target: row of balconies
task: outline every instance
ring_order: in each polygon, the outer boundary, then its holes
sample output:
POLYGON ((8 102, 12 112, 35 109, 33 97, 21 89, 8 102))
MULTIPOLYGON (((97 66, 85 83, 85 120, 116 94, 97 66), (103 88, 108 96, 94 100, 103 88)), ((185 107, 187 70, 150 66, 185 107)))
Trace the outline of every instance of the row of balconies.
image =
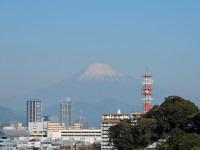
POLYGON ((109 130, 108 126, 107 128, 105 127, 100 129, 103 131, 106 131, 104 130, 108 131, 109 130))
POLYGON ((103 116, 102 119, 105 120, 117 120, 128 119, 130 117, 128 116, 103 116))
POLYGON ((109 142, 109 138, 105 137, 104 139, 103 137, 101 141, 102 143, 109 142))
POLYGON ((108 138, 108 135, 101 135, 102 138, 108 138))
POLYGON ((101 134, 108 134, 108 132, 106 131, 102 131, 101 134))

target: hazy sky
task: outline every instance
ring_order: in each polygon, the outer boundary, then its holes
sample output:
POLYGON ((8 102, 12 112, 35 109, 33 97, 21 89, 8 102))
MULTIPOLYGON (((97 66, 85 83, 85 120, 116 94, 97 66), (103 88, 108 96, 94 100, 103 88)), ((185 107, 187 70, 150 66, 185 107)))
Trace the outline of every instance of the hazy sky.
POLYGON ((98 62, 107 64, 121 72, 142 81, 141 75, 145 73, 146 66, 149 66, 149 71, 154 77, 154 83, 175 93, 180 96, 190 97, 195 98, 200 100, 200 79, 200 15, 200 0, 187 1, 183 0, 172 0, 164 1, 156 0, 152 1, 146 0, 140 0, 136 1, 132 0, 121 1, 117 0, 106 0, 96 1, 92 0, 68 1, 43 0, 39 1, 15 0, 11 1, 5 0, 0 0, 0 98, 9 97, 51 85, 69 77, 83 69, 92 63, 98 62))

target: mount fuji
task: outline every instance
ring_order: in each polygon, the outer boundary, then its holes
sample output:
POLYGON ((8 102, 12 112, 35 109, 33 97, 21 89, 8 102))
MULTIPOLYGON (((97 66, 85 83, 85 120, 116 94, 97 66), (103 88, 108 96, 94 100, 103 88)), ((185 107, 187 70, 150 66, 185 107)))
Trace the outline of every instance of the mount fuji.
MULTIPOLYGON (((59 111, 56 105, 58 105, 60 100, 62 100, 68 97, 75 101, 75 115, 78 119, 79 113, 81 108, 84 109, 92 114, 101 113, 97 115, 101 115, 103 113, 115 113, 115 110, 122 108, 126 111, 136 110, 142 110, 141 89, 142 87, 141 82, 122 73, 116 70, 105 64, 95 63, 90 65, 83 71, 54 85, 45 88, 12 98, 1 100, 1 105, 8 107, 8 103, 10 103, 9 108, 16 110, 21 110, 25 111, 26 105, 26 101, 30 99, 35 98, 40 99, 43 103, 43 110, 45 110, 45 114, 51 113, 54 111, 59 112, 59 111), (88 108, 89 105, 93 108, 88 108)), ((172 95, 170 92, 157 86, 154 86, 155 91, 155 95, 152 97, 156 100, 152 102, 152 105, 157 104, 161 104, 166 96, 172 95)), ((129 113, 128 111, 123 113, 129 113)), ((93 119, 92 118, 87 119, 93 119)))
POLYGON ((93 64, 89 65, 85 71, 81 74, 79 75, 78 80, 81 81, 87 81, 96 80, 103 81, 101 80, 114 81, 121 81, 126 80, 129 78, 127 77, 123 74, 118 71, 115 70, 109 66, 105 64, 95 63, 93 64))

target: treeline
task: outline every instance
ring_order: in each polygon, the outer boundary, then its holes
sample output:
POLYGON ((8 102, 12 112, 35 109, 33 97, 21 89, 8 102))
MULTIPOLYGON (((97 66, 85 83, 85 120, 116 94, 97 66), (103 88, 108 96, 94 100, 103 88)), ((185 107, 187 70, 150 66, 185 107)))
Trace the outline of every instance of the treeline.
POLYGON ((138 121, 138 124, 134 126, 132 125, 130 120, 124 120, 114 126, 110 127, 109 132, 110 143, 113 143, 115 148, 119 150, 142 150, 152 143, 157 142, 157 144, 156 149, 159 150, 200 150, 200 115, 199 108, 195 104, 190 101, 177 96, 168 96, 160 106, 156 105, 148 112, 144 114, 142 119, 138 121), (161 140, 162 138, 162 142, 157 141, 161 140))

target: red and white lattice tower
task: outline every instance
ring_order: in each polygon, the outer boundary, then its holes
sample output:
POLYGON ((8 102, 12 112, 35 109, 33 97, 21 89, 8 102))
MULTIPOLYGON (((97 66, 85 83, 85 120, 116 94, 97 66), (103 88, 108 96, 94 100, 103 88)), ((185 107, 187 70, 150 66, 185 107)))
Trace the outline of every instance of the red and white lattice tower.
POLYGON ((151 108, 151 102, 152 100, 151 95, 153 95, 152 92, 153 88, 152 90, 151 85, 153 84, 153 80, 151 79, 152 75, 149 75, 148 72, 148 66, 145 74, 146 75, 141 76, 144 78, 143 82, 142 95, 144 96, 142 100, 144 100, 143 106, 143 110, 144 112, 148 112, 151 108))

